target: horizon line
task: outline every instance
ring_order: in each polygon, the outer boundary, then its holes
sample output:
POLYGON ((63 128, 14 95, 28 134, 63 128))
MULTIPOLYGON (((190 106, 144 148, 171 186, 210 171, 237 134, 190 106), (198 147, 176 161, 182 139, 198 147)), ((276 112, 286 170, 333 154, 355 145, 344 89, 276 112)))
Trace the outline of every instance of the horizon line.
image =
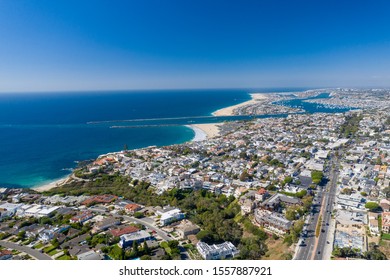
POLYGON ((390 86, 325 86, 327 87, 321 86, 316 87, 308 86, 269 86, 267 87, 206 87, 170 88, 145 88, 111 89, 75 89, 63 90, 59 89, 47 90, 36 90, 26 91, 14 90, 8 91, 0 91, 0 95, 5 94, 19 94, 50 93, 94 93, 107 91, 114 92, 122 92, 143 91, 147 92, 154 91, 175 91, 208 90, 245 90, 247 91, 267 89, 267 90, 278 89, 316 90, 325 89, 349 88, 360 89, 389 89, 390 86))

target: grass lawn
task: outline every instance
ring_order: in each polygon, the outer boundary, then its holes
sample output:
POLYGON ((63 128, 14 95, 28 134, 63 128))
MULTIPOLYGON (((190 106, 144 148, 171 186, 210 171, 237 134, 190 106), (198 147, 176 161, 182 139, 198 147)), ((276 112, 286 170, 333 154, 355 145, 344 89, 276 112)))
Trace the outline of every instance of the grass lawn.
POLYGON ((55 259, 58 260, 71 260, 73 259, 69 256, 67 255, 63 255, 55 259))
POLYGON ((268 248, 266 255, 262 257, 262 259, 267 260, 285 260, 288 254, 292 255, 295 253, 291 251, 289 246, 285 243, 283 243, 283 238, 279 238, 278 240, 274 240, 273 238, 268 238, 265 242, 268 248))
POLYGON ((41 249, 44 245, 41 243, 39 243, 34 246, 32 247, 35 249, 41 249))
POLYGON ((50 253, 51 251, 55 250, 55 247, 51 245, 51 246, 44 248, 44 252, 46 253, 50 253))
POLYGON ((382 235, 382 239, 385 240, 389 240, 390 242, 390 234, 383 233, 382 235))
POLYGON ((55 249, 53 250, 52 250, 48 253, 51 257, 52 256, 60 252, 61 251, 59 251, 55 249))

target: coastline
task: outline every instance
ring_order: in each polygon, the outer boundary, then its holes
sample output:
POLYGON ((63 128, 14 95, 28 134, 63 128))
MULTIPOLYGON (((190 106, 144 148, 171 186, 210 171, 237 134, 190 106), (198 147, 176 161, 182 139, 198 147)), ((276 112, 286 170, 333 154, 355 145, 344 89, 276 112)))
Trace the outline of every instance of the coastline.
MULTIPOLYGON (((219 127, 220 123, 211 123, 207 124, 198 124, 186 125, 186 127, 191 128, 195 133, 194 137, 191 141, 202 141, 216 137, 220 136, 220 132, 219 127)), ((267 94, 261 93, 250 93, 251 99, 247 101, 234 105, 228 107, 222 108, 212 113, 212 115, 217 116, 232 116, 235 109, 246 105, 252 105, 265 100, 268 99, 267 94)), ((41 193, 62 185, 69 181, 73 173, 71 173, 65 177, 39 186, 32 187, 31 189, 41 193)))
POLYGON ((199 124, 187 125, 187 127, 191 128, 195 133, 195 134, 194 138, 190 141, 201 141, 209 139, 220 136, 219 132, 219 123, 211 123, 209 124, 199 124))
POLYGON ((66 183, 71 177, 72 173, 68 175, 67 176, 49 183, 39 186, 38 186, 31 188, 33 190, 41 193, 62 185, 66 183))
POLYGON ((220 109, 212 113, 213 116, 233 116, 234 110, 242 106, 251 105, 253 105, 263 101, 269 98, 266 93, 250 93, 251 98, 252 99, 247 101, 234 105, 220 109))

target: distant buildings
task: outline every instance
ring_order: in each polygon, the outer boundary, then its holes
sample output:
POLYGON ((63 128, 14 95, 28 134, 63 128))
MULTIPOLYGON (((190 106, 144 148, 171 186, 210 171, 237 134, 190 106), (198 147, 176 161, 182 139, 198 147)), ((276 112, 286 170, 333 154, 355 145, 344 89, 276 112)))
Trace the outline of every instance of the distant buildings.
POLYGON ((206 243, 202 242, 198 242, 196 246, 199 252, 205 260, 215 260, 232 258, 238 254, 239 250, 230 242, 225 242, 221 244, 217 244, 209 245, 206 243))

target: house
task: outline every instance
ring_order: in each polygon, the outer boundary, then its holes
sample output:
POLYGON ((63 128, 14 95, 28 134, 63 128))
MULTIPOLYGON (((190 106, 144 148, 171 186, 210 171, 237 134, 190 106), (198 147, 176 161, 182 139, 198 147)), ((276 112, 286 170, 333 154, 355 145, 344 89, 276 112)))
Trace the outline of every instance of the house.
POLYGON ((185 239, 188 235, 193 235, 197 234, 200 230, 199 226, 198 226, 187 220, 183 220, 176 228, 176 231, 181 239, 185 239))
POLYGON ((209 245, 206 243, 201 241, 196 244, 197 249, 202 256, 205 260, 215 260, 232 258, 238 254, 239 250, 230 242, 225 242, 221 244, 215 244, 209 245))
POLYGON ((13 214, 12 212, 8 211, 5 209, 0 208, 0 221, 1 221, 12 216, 13 214))
POLYGON ((88 211, 84 211, 79 213, 78 214, 70 219, 70 222, 73 223, 79 223, 83 224, 84 223, 90 219, 94 216, 92 212, 88 211))
POLYGON ((271 212, 271 211, 258 208, 258 209, 255 210, 255 219, 258 224, 271 231, 279 234, 283 234, 288 233, 292 225, 292 222, 286 219, 284 216, 277 213, 271 212))
POLYGON ((0 250, 0 260, 8 260, 12 258, 12 251, 6 250, 0 250))
POLYGON ((87 244, 79 245, 81 244, 76 244, 72 246, 73 247, 69 249, 69 254, 72 256, 77 256, 82 255, 82 254, 90 251, 91 250, 87 244))
POLYGON ((255 194, 255 199, 260 202, 262 202, 267 198, 268 194, 267 190, 263 187, 259 189, 255 194))
POLYGON ((389 235, 390 231, 390 212, 383 212, 382 215, 382 230, 384 233, 388 233, 389 235))
POLYGON ((386 200, 387 199, 383 199, 380 201, 380 205, 383 210, 384 211, 388 211, 386 212, 390 211, 390 201, 386 200))
POLYGON ((253 209, 255 209, 256 205, 256 203, 250 199, 245 199, 241 205, 241 213, 242 215, 246 215, 252 213, 253 209))
POLYGON ((45 231, 45 227, 41 225, 37 224, 34 224, 27 226, 20 229, 19 232, 24 231, 25 231, 25 233, 28 238, 36 238, 44 229, 45 231))
POLYGON ((134 203, 129 203, 131 204, 127 204, 124 208, 126 212, 133 215, 136 212, 142 209, 143 208, 139 205, 134 203))
POLYGON ((43 230, 39 233, 39 240, 42 240, 44 242, 48 242, 53 239, 56 233, 59 232, 59 228, 55 227, 51 227, 43 230))
POLYGON ((25 208, 24 213, 24 215, 28 216, 41 217, 49 217, 53 215, 55 211, 56 211, 60 208, 58 206, 48 207, 44 205, 42 205, 36 204, 38 205, 33 205, 28 208, 25 208))
POLYGON ((263 208, 272 211, 279 211, 283 203, 286 207, 297 205, 300 205, 301 203, 300 199, 293 197, 287 196, 283 194, 277 193, 272 196, 267 200, 261 204, 261 208, 263 208))
POLYGON ((368 223, 371 234, 375 234, 375 235, 379 234, 379 226, 378 219, 379 215, 380 214, 376 213, 369 212, 368 215, 369 220, 368 223))
POLYGON ((140 229, 134 226, 128 226, 121 228, 113 229, 109 232, 111 235, 115 237, 119 237, 123 235, 133 233, 139 231, 140 231, 140 229))
POLYGON ((302 171, 299 176, 299 180, 301 181, 301 185, 305 187, 309 187, 312 183, 311 172, 307 169, 306 169, 302 171))
POLYGON ((176 208, 169 211, 162 213, 161 217, 160 218, 160 224, 161 226, 165 226, 173 222, 174 221, 178 221, 184 219, 185 216, 184 213, 182 213, 180 209, 179 209, 176 208))
POLYGON ((126 248, 130 246, 132 246, 133 242, 141 243, 147 240, 150 240, 152 237, 149 233, 144 230, 140 230, 140 231, 135 232, 128 234, 127 234, 120 236, 120 240, 118 245, 122 248, 126 248))
POLYGON ((16 214, 17 210, 19 209, 24 205, 22 204, 5 203, 0 205, 0 210, 2 210, 2 213, 0 213, 0 220, 2 220, 2 218, 11 217, 16 214))
POLYGON ((93 228, 91 232, 94 233, 95 233, 106 230, 107 229, 116 225, 119 225, 121 222, 119 218, 115 218, 111 217, 112 218, 107 218, 102 220, 102 221, 96 223, 93 228))
POLYGON ((92 250, 85 252, 77 255, 77 259, 80 260, 102 260, 102 257, 94 251, 92 250))

